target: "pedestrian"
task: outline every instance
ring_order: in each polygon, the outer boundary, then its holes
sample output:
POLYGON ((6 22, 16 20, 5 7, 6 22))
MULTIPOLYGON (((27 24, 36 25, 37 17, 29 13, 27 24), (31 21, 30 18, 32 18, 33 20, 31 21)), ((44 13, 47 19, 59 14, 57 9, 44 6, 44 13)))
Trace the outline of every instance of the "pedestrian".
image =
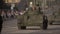
POLYGON ((11 13, 11 18, 14 18, 14 13, 11 13))
POLYGON ((1 34, 2 27, 3 21, 1 14, 1 10, 0 13, 0 34, 1 34))
POLYGON ((46 15, 44 15, 43 18, 43 29, 46 30, 48 25, 48 20, 46 15))

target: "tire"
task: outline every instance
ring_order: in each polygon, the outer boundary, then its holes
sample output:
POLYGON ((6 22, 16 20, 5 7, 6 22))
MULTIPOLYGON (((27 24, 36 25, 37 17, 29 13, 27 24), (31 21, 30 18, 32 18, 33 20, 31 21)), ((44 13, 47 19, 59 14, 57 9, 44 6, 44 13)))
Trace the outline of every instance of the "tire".
POLYGON ((43 24, 40 24, 40 28, 43 29, 43 24))
POLYGON ((26 29, 26 26, 21 26, 21 29, 26 29))
POLYGON ((51 26, 53 23, 50 23, 51 26))
POLYGON ((53 23, 53 21, 52 21, 48 24, 52 25, 53 23))

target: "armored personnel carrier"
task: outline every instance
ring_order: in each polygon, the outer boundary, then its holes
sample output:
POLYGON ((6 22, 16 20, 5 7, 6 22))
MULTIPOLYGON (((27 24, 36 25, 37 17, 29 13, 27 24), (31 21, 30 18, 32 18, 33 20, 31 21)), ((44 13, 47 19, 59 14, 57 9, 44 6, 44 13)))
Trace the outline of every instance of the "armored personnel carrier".
POLYGON ((43 14, 39 14, 38 11, 28 11, 23 14, 21 13, 22 14, 17 16, 18 25, 18 29, 26 29, 26 26, 41 26, 42 25, 43 17, 42 18, 43 14))
POLYGON ((59 24, 60 22, 60 12, 56 12, 55 14, 48 17, 49 21, 49 23, 50 25, 55 24, 59 24))

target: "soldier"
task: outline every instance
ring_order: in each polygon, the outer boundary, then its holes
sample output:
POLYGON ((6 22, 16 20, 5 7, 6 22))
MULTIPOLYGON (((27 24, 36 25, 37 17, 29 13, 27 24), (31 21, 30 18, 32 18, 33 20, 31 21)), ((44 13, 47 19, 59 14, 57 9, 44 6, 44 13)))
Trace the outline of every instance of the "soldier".
POLYGON ((44 15, 43 18, 43 29, 46 30, 48 25, 48 21, 47 16, 44 15))
POLYGON ((3 21, 1 14, 1 9, 0 12, 0 34, 1 34, 2 27, 3 21))

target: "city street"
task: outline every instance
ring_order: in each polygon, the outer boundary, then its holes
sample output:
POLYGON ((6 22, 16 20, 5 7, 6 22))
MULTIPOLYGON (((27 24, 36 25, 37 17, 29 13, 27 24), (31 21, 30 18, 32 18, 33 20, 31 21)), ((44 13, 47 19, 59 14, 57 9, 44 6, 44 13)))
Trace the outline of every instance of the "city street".
POLYGON ((27 27, 27 29, 25 30, 18 30, 17 25, 17 20, 16 19, 12 19, 14 20, 4 21, 3 25, 2 34, 59 34, 60 32, 60 25, 49 25, 47 30, 42 30, 38 27, 37 26, 35 27, 27 27), (32 29, 29 29, 30 28, 32 29))
MULTIPOLYGON (((1 34, 60 34, 60 25, 48 25, 48 29, 46 30, 42 30, 40 27, 40 26, 26 26, 26 30, 22 30, 20 29, 19 31, 17 24, 17 19, 10 19, 10 16, 14 17, 13 16, 13 15, 17 17, 18 14, 18 19, 22 14, 22 18, 21 23, 23 23, 22 20, 24 19, 25 21, 25 13, 26 15, 26 21, 28 19, 28 22, 25 22, 28 23, 29 21, 29 25, 31 22, 34 23, 33 25, 35 25, 35 24, 35 20, 37 24, 38 22, 39 25, 41 24, 39 24, 42 19, 40 21, 40 17, 44 16, 42 15, 47 15, 50 19, 49 20, 49 21, 53 21, 52 22, 56 20, 59 21, 59 22, 53 22, 56 23, 60 23, 60 4, 60 0, 18 0, 20 1, 16 0, 0 0, 0 16, 1 14, 4 18, 5 17, 4 21, 5 19, 6 21, 3 22, 3 26, 1 34), (6 20, 6 18, 7 16, 8 20, 6 20), (20 16, 19 17, 19 15, 20 15, 20 16), (41 15, 42 16, 40 16, 40 15, 41 15), (37 16, 39 17, 36 17, 37 16), (51 16, 52 17, 50 17, 50 16, 51 16), (32 17, 33 17, 33 18, 32 19, 32 17), (59 18, 58 19, 58 17, 59 17, 59 18), (36 18, 38 19, 35 19, 36 18), (53 19, 52 20, 52 18, 53 18, 53 19), (56 19, 55 20, 55 18, 56 18, 56 19), (31 18, 31 21, 30 20, 31 18)), ((43 20, 44 20, 44 19, 43 18, 43 20)), ((45 24, 45 21, 44 22, 45 24)))

